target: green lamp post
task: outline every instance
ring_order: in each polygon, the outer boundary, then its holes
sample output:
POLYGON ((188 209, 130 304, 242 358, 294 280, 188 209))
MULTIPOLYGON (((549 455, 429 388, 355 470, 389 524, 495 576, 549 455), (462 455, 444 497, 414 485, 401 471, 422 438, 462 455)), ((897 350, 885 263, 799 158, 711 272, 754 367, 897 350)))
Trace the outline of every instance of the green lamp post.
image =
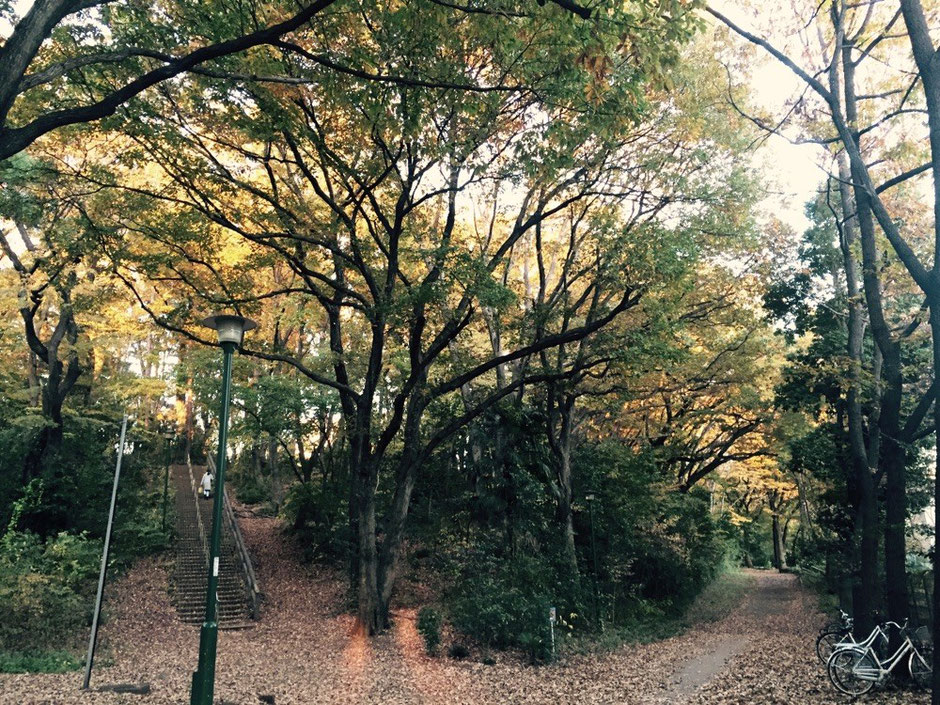
POLYGON ((258 327, 255 322, 237 315, 214 315, 202 321, 202 325, 216 330, 223 355, 222 398, 219 420, 219 440, 216 466, 217 472, 208 565, 208 581, 205 617, 200 633, 200 642, 198 668, 193 674, 190 705, 212 705, 214 692, 215 668, 218 636, 217 593, 219 570, 224 481, 226 465, 226 448, 231 388, 232 358, 235 350, 240 347, 245 332, 258 327))
POLYGON ((602 625, 599 614, 597 576, 598 569, 594 525, 594 506, 596 497, 593 491, 585 495, 585 499, 588 503, 590 518, 590 534, 593 564, 592 576, 593 590, 593 607, 595 623, 600 626, 602 625))

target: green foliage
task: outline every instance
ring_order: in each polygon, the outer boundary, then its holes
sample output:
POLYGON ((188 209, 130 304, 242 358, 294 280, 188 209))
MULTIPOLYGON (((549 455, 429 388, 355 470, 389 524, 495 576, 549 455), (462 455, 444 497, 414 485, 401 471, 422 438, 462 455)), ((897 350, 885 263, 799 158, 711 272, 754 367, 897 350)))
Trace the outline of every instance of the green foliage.
POLYGON ((328 559, 335 560, 347 557, 350 545, 348 520, 344 510, 346 498, 340 494, 330 485, 323 486, 317 483, 310 482, 293 485, 286 496, 283 513, 289 522, 292 532, 297 538, 302 551, 302 560, 307 561, 328 559))
POLYGON ((270 490, 255 478, 253 477, 249 479, 244 479, 236 484, 236 496, 239 501, 246 504, 260 504, 270 499, 270 490))
MULTIPOLYGON (((735 532, 728 522, 711 517, 707 493, 696 487, 686 493, 677 493, 661 481, 654 458, 648 454, 637 454, 616 441, 598 444, 583 444, 575 458, 576 475, 583 483, 576 490, 581 498, 590 491, 595 495, 594 530, 599 561, 598 581, 603 599, 615 621, 628 621, 643 612, 680 613, 725 565, 727 559, 735 550, 735 532)), ((576 533, 586 538, 591 530, 589 508, 583 505, 576 517, 576 533)), ((591 566, 584 542, 585 566, 591 566)))
MULTIPOLYGON (((80 417, 69 414, 62 453, 52 466, 13 493, 1 509, 6 520, 0 546, 0 649, 14 650, 10 663, 49 665, 52 669, 61 660, 55 653, 47 658, 44 651, 51 645, 68 644, 88 621, 101 557, 101 542, 106 526, 113 480, 115 430, 112 419, 102 419, 91 413, 80 417)), ((111 570, 128 565, 135 557, 165 549, 168 538, 161 528, 162 474, 152 472, 147 444, 138 441, 124 459, 112 537, 111 570)), ((23 455, 13 460, 22 464, 23 455)))
MULTIPOLYGON (((33 532, 46 539, 60 532, 84 533, 96 538, 104 537, 113 482, 116 429, 114 419, 93 414, 77 415, 69 414, 61 454, 52 466, 11 495, 12 502, 3 507, 9 530, 33 532)), ((146 443, 138 441, 133 447, 135 452, 125 454, 118 495, 113 538, 113 554, 118 563, 126 563, 135 557, 165 549, 167 538, 161 528, 163 452, 150 453, 146 443), (155 455, 160 459, 155 472, 151 462, 155 455)))
POLYGON ((549 609, 557 601, 557 587, 554 574, 546 563, 532 556, 519 555, 510 560, 497 560, 480 552, 469 556, 462 575, 454 587, 449 603, 452 622, 458 630, 487 646, 502 649, 513 647, 523 649, 532 659, 545 660, 550 656, 549 609))
POLYGON ((772 560, 772 547, 770 530, 767 525, 768 520, 762 520, 744 522, 739 528, 739 537, 738 541, 743 564, 758 568, 766 568, 771 566, 772 560))
POLYGON ((426 650, 428 654, 434 654, 441 641, 441 634, 440 632, 442 620, 441 614, 435 609, 431 607, 424 607, 418 612, 417 628, 424 641, 426 650))
POLYGON ((71 652, 63 650, 29 652, 0 650, 0 673, 64 673, 78 670, 82 668, 83 662, 80 658, 71 652))
POLYGON ((84 535, 62 533, 44 543, 39 536, 30 532, 8 531, 0 542, 0 649, 38 650, 72 636, 78 628, 87 624, 91 605, 90 599, 100 560, 101 544, 84 535))

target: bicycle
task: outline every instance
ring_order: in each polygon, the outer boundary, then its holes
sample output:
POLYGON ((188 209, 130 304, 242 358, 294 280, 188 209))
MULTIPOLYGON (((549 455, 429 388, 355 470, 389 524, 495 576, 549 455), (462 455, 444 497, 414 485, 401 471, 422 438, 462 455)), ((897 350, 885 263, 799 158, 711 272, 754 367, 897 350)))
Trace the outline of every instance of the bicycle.
POLYGON ((822 663, 826 664, 836 645, 846 643, 856 643, 853 634, 854 619, 844 611, 840 609, 840 620, 836 622, 831 622, 822 628, 816 641, 816 653, 822 663))
POLYGON ((906 657, 908 670, 913 681, 920 687, 926 687, 930 684, 932 676, 932 662, 927 643, 930 635, 925 626, 921 627, 914 636, 921 641, 925 656, 915 645, 907 631, 907 620, 902 626, 894 622, 887 622, 884 626, 888 628, 895 627, 905 639, 893 654, 882 660, 871 646, 879 636, 888 637, 881 625, 876 626, 869 637, 862 643, 837 646, 828 660, 827 671, 830 680, 835 688, 843 693, 856 697, 869 692, 875 684, 882 684, 892 672, 906 657))

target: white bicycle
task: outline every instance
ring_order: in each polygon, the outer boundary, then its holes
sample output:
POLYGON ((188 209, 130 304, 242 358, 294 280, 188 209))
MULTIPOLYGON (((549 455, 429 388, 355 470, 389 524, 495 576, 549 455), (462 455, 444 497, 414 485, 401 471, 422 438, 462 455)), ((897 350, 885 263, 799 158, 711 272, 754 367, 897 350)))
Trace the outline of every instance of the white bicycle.
POLYGON ((929 634, 925 626, 918 629, 915 638, 922 644, 919 650, 907 631, 907 622, 903 625, 891 622, 876 626, 867 639, 860 643, 837 645, 827 663, 828 676, 835 688, 848 695, 857 696, 867 693, 876 684, 882 684, 899 664, 905 661, 912 680, 920 687, 929 687, 932 675, 932 656, 927 645, 929 634), (894 653, 882 661, 872 645, 880 638, 888 639, 883 627, 896 628, 905 639, 894 653))
POLYGON ((840 609, 840 618, 838 622, 831 622, 821 629, 816 641, 816 652, 821 662, 826 664, 834 649, 840 645, 856 643, 853 635, 854 619, 844 611, 840 609))

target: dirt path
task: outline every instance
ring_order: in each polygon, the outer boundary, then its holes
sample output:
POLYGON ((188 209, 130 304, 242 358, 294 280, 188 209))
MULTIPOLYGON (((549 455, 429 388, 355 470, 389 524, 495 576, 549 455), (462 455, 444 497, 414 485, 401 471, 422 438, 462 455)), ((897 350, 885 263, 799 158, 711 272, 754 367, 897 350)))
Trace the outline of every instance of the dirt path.
MULTIPOLYGON (((261 623, 251 630, 220 634, 216 686, 217 701, 242 705, 273 702, 277 705, 592 705, 733 704, 773 705, 777 703, 819 705, 843 702, 831 690, 812 650, 821 617, 790 577, 755 571, 752 588, 739 608, 717 622, 699 625, 685 634, 656 643, 623 647, 610 652, 569 656, 552 666, 532 667, 511 656, 497 655, 497 664, 426 657, 412 610, 400 610, 393 631, 373 641, 353 634, 351 618, 343 612, 342 576, 298 566, 293 559, 297 549, 284 539, 275 520, 254 518, 241 521, 247 544, 258 560, 259 581, 266 594, 261 623)), ((151 693, 144 696, 78 690, 83 674, 0 675, 0 705, 166 705, 188 703, 191 673, 197 661, 198 629, 180 624, 166 595, 166 565, 146 560, 115 586, 108 598, 110 617, 102 632, 102 652, 92 685, 147 681, 151 693)), ((871 703, 927 703, 927 698, 883 694, 866 700, 871 703)))
POLYGON ((694 632, 705 645, 705 650, 680 666, 669 680, 669 689, 658 698, 661 703, 687 703, 705 686, 727 670, 729 661, 750 647, 756 635, 769 630, 787 631, 786 623, 768 617, 802 612, 804 607, 802 593, 793 575, 750 570, 743 572, 750 576, 753 582, 742 604, 725 618, 713 624, 696 628, 694 632))

